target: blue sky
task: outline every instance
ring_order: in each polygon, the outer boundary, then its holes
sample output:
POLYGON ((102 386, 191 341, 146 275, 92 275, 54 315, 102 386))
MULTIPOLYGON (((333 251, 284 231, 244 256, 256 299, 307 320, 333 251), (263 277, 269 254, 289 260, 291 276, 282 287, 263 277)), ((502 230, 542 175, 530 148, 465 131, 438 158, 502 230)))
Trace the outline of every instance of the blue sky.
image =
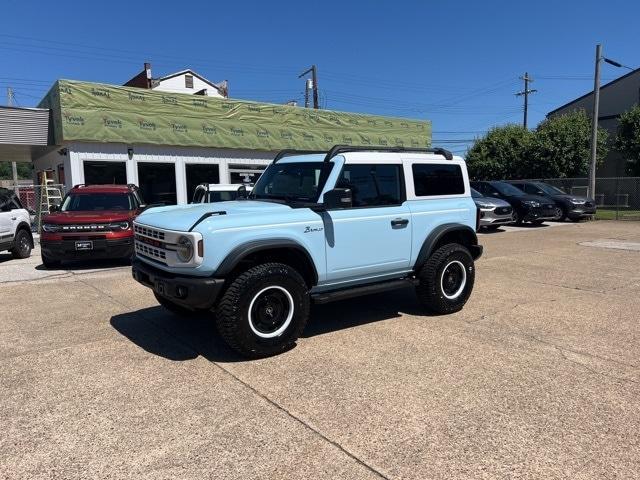
MULTIPOLYGON (((7 86, 13 87, 19 105, 34 106, 56 79, 63 78, 122 84, 140 70, 144 61, 151 61, 154 77, 189 67, 214 81, 229 79, 231 97, 282 103, 293 98, 301 101, 304 83, 296 76, 314 62, 318 65, 321 102, 326 108, 432 120, 435 143, 462 153, 469 141, 495 125, 522 121, 522 100, 513 94, 523 87, 518 77, 528 70, 539 93, 531 95, 529 125, 534 127, 548 111, 592 89, 595 43, 603 43, 605 55, 632 67, 639 67, 640 2, 613 0, 607 2, 547 0, 532 2, 492 1, 334 1, 310 2, 288 1, 180 2, 95 2, 23 0, 4 1, 0 34, 0 89, 5 104, 7 86)), ((605 64, 602 77, 607 81, 627 72, 605 64)))

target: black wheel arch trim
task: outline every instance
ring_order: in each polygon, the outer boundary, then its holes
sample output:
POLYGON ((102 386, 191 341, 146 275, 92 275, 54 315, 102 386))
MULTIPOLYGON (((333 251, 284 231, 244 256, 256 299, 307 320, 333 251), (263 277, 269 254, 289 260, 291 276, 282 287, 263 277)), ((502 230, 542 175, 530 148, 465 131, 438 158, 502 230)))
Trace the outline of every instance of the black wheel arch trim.
POLYGON ((433 229, 424 241, 417 258, 414 268, 416 271, 421 268, 431 255, 439 241, 446 235, 450 233, 462 232, 464 235, 468 235, 471 239, 470 246, 470 251, 474 260, 480 257, 482 253, 482 246, 478 244, 477 235, 475 230, 467 225, 452 223, 440 225, 433 229))
POLYGON ((226 256, 217 269, 215 273, 216 278, 228 275, 244 259, 250 255, 263 251, 278 249, 290 249, 295 250, 304 255, 312 268, 313 281, 313 285, 318 284, 318 274, 316 265, 312 257, 306 248, 295 240, 284 238, 276 238, 272 239, 267 239, 255 240, 244 243, 236 247, 226 256))
MULTIPOLYGON (((33 235, 31 231, 31 227, 27 222, 21 221, 17 226, 15 231, 17 236, 17 233, 21 230, 22 230, 26 231, 29 236, 32 249, 34 246, 34 242, 33 235)), ((15 235, 14 238, 15 240, 15 235)))

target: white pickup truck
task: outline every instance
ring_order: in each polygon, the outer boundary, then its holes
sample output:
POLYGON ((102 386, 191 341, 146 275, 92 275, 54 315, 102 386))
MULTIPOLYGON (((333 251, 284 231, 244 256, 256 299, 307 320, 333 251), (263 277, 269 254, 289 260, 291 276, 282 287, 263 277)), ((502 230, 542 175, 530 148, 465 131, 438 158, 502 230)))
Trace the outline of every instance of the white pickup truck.
POLYGON ((30 256, 33 245, 33 239, 31 231, 31 225, 29 212, 21 205, 20 201, 12 190, 0 188, 0 251, 10 250, 14 258, 26 258, 30 256))

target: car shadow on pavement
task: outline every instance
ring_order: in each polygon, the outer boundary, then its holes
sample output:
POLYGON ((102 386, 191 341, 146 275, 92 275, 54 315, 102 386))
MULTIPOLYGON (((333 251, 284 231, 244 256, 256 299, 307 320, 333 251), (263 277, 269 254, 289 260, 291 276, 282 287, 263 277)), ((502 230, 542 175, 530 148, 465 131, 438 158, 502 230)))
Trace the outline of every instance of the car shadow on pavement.
POLYGON ((148 352, 175 361, 191 360, 201 356, 213 362, 233 362, 245 360, 227 346, 217 334, 213 314, 196 314, 189 316, 179 316, 168 311, 162 307, 156 306, 113 316, 110 321, 115 330, 148 352))
MULTIPOLYGON (((174 361, 191 360, 201 356, 212 362, 230 363, 248 360, 231 350, 217 334, 213 314, 196 314, 184 317, 173 314, 158 306, 112 316, 110 322, 113 328, 136 345, 150 353, 174 361)), ((401 321, 401 312, 414 315, 427 315, 420 306, 412 289, 406 289, 376 295, 363 297, 322 305, 312 305, 310 318, 301 337, 308 338, 341 330, 345 330, 380 321, 395 319, 401 321)))
POLYGON ((0 253, 0 263, 3 263, 7 261, 15 259, 11 253, 0 253))

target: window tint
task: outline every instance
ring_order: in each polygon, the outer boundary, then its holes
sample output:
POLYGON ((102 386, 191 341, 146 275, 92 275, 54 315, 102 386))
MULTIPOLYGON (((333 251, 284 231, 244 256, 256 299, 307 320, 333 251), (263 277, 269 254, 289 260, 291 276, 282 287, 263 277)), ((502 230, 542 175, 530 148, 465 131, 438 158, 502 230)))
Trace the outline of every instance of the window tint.
POLYGON ((464 182, 461 168, 459 165, 431 164, 413 164, 412 168, 414 179, 415 196, 455 195, 464 193, 464 182))
POLYGON ((105 194, 93 193, 91 194, 71 194, 66 197, 62 206, 62 211, 97 211, 120 210, 133 210, 132 198, 127 194, 105 194))
POLYGON ((350 188, 352 192, 353 206, 358 207, 390 205, 397 205, 403 202, 403 189, 400 165, 385 165, 349 164, 344 166, 336 185, 339 188, 350 188))

